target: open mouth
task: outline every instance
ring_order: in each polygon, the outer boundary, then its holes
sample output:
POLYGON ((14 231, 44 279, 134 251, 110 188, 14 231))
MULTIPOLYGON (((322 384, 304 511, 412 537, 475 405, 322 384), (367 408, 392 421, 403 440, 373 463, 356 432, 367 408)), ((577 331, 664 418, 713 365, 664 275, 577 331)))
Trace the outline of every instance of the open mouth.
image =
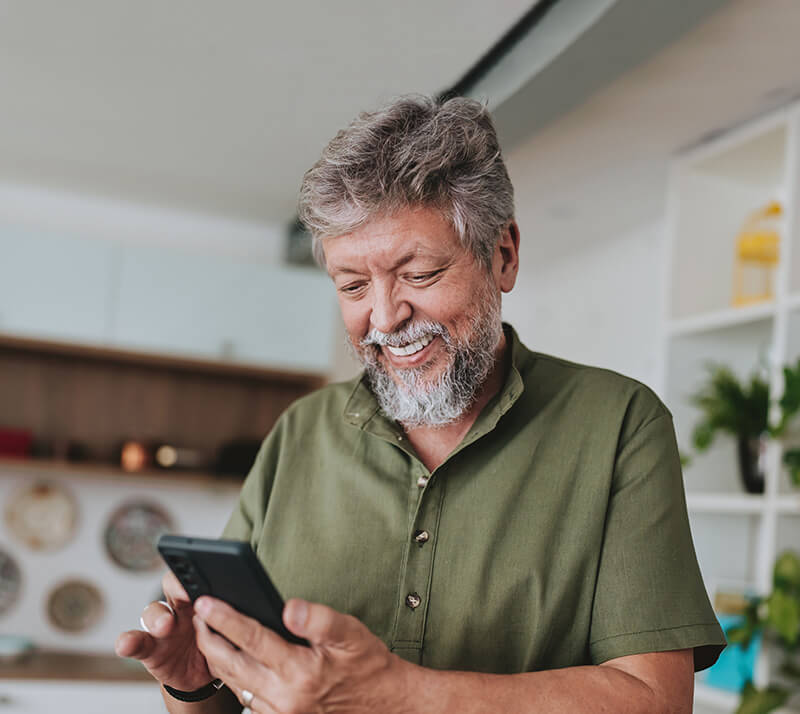
POLYGON ((386 349, 392 354, 396 356, 410 356, 424 349, 433 339, 433 335, 428 335, 407 345, 397 347, 386 345, 386 349))

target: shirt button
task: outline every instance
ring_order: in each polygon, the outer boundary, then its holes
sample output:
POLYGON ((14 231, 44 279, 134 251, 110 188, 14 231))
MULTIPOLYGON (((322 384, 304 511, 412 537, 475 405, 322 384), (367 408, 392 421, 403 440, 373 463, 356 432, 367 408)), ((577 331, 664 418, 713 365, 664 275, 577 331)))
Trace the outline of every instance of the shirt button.
POLYGON ((414 534, 413 539, 420 547, 429 540, 430 537, 428 532, 424 530, 417 530, 414 534))
POLYGON ((401 435, 397 435, 397 441, 399 442, 403 441, 403 438, 405 438, 401 435))
POLYGON ((421 598, 418 593, 414 592, 410 593, 406 596, 406 605, 413 610, 417 608, 421 603, 421 598))
POLYGON ((418 479, 417 484, 419 488, 424 488, 427 484, 429 480, 429 476, 423 475, 421 475, 418 479))

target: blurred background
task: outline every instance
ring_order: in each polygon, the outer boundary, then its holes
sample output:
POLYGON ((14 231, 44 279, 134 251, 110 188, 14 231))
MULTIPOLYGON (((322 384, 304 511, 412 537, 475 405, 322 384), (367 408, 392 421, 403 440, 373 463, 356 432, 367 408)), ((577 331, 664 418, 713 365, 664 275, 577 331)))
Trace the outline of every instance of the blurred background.
POLYGON ((787 666, 800 635, 800 505, 800 441, 793 419, 800 406, 800 103, 800 4, 793 0, 539 0, 298 3, 0 0, 0 712, 161 711, 158 690, 136 664, 113 657, 116 633, 136 627, 142 605, 159 595, 162 570, 152 542, 164 530, 215 537, 226 521, 259 442, 288 403, 317 386, 354 375, 329 279, 311 262, 308 237, 294 219, 300 180, 330 138, 356 114, 403 92, 460 93, 486 101, 493 112, 515 189, 522 238, 520 280, 504 301, 504 315, 531 349, 617 370, 653 386, 675 415, 697 553, 709 593, 735 646, 696 685, 696 712, 733 712, 745 696, 753 712, 791 707, 799 682, 787 666))

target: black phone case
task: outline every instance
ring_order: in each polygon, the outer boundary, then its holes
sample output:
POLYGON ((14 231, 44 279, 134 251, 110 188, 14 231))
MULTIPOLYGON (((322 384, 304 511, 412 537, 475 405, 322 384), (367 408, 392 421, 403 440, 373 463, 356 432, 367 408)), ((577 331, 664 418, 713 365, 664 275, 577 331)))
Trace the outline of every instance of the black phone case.
POLYGON ((192 602, 202 595, 209 595, 224 601, 241 613, 258 621, 263 625, 273 630, 290 642, 308 646, 308 642, 288 631, 282 622, 283 600, 256 556, 248 542, 194 538, 174 535, 162 535, 157 544, 158 550, 166 563, 184 587, 192 602))

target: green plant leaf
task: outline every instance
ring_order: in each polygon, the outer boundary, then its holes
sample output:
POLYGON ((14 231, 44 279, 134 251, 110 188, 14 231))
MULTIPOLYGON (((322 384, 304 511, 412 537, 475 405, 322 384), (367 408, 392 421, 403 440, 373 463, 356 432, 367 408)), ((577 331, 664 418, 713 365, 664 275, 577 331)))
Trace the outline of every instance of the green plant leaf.
POLYGON ((692 438, 695 448, 699 451, 707 450, 717 431, 727 432, 735 436, 757 437, 768 429, 769 390, 768 383, 755 374, 751 378, 745 387, 727 366, 712 363, 708 365, 709 379, 705 386, 691 396, 691 402, 701 410, 702 418, 694 428, 692 438))
POLYGON ((786 677, 796 680, 800 685, 800 665, 793 661, 788 657, 782 664, 779 671, 786 677))
POLYGON ((702 422, 696 425, 692 433, 692 439, 695 449, 699 452, 707 450, 713 441, 715 429, 709 422, 702 422))
POLYGON ((747 621, 740 626, 730 628, 725 634, 729 644, 737 644, 743 647, 748 647, 756 629, 755 623, 747 621))
POLYGON ((779 402, 782 413, 781 419, 779 425, 775 428, 774 433, 777 436, 783 433, 791 420, 800 410, 800 358, 794 367, 789 366, 783 367, 784 381, 784 393, 779 402))
POLYGON ((784 451, 783 459, 783 463, 787 466, 791 480, 795 486, 800 486, 800 448, 795 448, 784 451))
POLYGON ((797 596, 800 596, 800 557, 791 551, 787 550, 780 554, 775 563, 773 574, 773 583, 775 588, 781 589, 789 591, 794 591, 797 596))
POLYGON ((771 686, 762 690, 757 689, 748 681, 742 691, 742 697, 739 706, 736 711, 736 714, 766 714, 782 706, 787 700, 790 693, 782 688, 771 686))
POLYGON ((774 630, 788 647, 794 647, 797 643, 800 636, 800 599, 780 589, 776 589, 767 599, 768 610, 767 621, 768 626, 774 630))

